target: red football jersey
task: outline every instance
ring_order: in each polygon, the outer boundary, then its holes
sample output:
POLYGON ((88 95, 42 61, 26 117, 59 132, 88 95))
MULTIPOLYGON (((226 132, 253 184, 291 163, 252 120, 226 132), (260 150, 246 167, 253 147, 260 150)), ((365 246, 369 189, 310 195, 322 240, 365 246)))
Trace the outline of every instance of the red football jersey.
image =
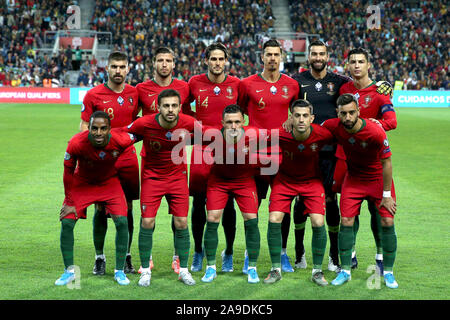
POLYGON ((352 134, 347 132, 338 118, 326 120, 322 126, 330 130, 337 140, 342 146, 347 157, 348 173, 353 176, 365 180, 372 180, 379 179, 382 174, 382 165, 380 160, 391 156, 391 152, 385 131, 378 125, 367 119, 362 119, 363 123, 361 129, 357 132, 352 134))
POLYGON ((249 126, 253 126, 258 128, 271 129, 279 128, 288 118, 290 104, 298 98, 299 86, 297 81, 286 75, 282 74, 277 82, 271 83, 264 80, 260 74, 255 74, 242 80, 239 89, 239 95, 238 104, 245 110, 249 118, 249 126))
MULTIPOLYGON (((211 171, 211 174, 222 178, 231 179, 246 179, 255 175, 255 168, 261 166, 259 144, 260 140, 263 139, 267 140, 267 134, 258 130, 258 128, 246 126, 247 127, 243 127, 243 134, 239 141, 233 144, 227 143, 223 136, 223 128, 220 135, 215 137, 222 140, 218 143, 214 140, 215 144, 211 144, 211 146, 221 146, 216 149, 212 149, 212 153, 214 161, 211 171)), ((206 149, 210 149, 209 145, 206 149)))
POLYGON ((164 90, 169 89, 173 89, 179 92, 181 99, 181 105, 183 105, 186 101, 189 96, 189 88, 188 84, 184 81, 176 79, 173 79, 169 86, 163 87, 158 84, 153 80, 151 80, 141 83, 139 83, 136 87, 139 97, 139 106, 142 110, 142 116, 149 114, 158 113, 157 106, 158 95, 164 90))
POLYGON ((223 82, 218 84, 211 82, 208 78, 207 74, 200 74, 193 77, 188 81, 190 92, 189 102, 195 101, 196 119, 202 122, 202 124, 219 128, 221 127, 222 113, 226 106, 237 103, 240 80, 236 77, 228 75, 223 82))
POLYGON ((141 168, 143 179, 152 178, 162 179, 166 176, 186 173, 186 161, 183 160, 185 156, 184 143, 180 141, 191 132, 193 132, 194 128, 195 118, 181 113, 179 114, 177 123, 175 127, 171 129, 164 129, 159 122, 160 113, 145 116, 138 119, 128 126, 126 130, 130 133, 143 137, 143 149, 144 167, 141 168), (173 150, 179 146, 180 150, 173 150), (175 158, 171 158, 173 153, 175 158))
MULTIPOLYGON (((73 173, 73 179, 78 179, 90 184, 99 184, 109 179, 117 174, 115 164, 121 153, 127 148, 137 141, 134 135, 126 133, 121 128, 111 130, 110 140, 106 146, 102 148, 97 148, 93 146, 89 140, 89 131, 85 131, 78 133, 72 137, 68 144, 64 158, 64 174, 73 173)), ((70 184, 65 187, 66 197, 70 198, 70 184)))
POLYGON ((319 152, 325 144, 330 144, 334 139, 334 138, 330 131, 316 124, 311 124, 311 135, 305 141, 299 141, 295 139, 292 133, 287 132, 282 128, 279 129, 279 142, 282 153, 282 160, 279 171, 288 181, 292 181, 294 183, 321 177, 319 166, 319 152))
POLYGON ((370 86, 363 89, 357 89, 352 81, 350 81, 342 85, 339 92, 341 95, 345 93, 350 93, 357 96, 360 110, 360 118, 373 118, 378 120, 382 125, 385 131, 391 130, 396 128, 397 124, 396 114, 394 110, 392 102, 389 96, 376 92, 377 87, 374 81, 370 86))
POLYGON ((121 93, 117 93, 112 90, 105 84, 101 84, 89 90, 84 97, 81 112, 81 119, 84 121, 89 122, 91 114, 96 111, 102 111, 107 112, 111 120, 111 127, 114 128, 126 126, 136 119, 138 112, 138 94, 136 88, 126 83, 124 89, 121 93))

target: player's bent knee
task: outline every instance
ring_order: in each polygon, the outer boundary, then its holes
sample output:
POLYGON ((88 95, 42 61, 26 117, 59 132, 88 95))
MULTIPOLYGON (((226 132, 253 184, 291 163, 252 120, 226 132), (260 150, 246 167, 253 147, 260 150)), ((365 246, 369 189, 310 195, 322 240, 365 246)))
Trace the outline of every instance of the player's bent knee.
POLYGON ((257 214, 255 213, 246 213, 242 212, 242 214, 244 221, 246 221, 250 220, 255 219, 257 218, 257 214))
POLYGON ((174 221, 175 228, 179 230, 188 228, 187 217, 178 217, 174 216, 173 222, 174 221))
POLYGON ((311 213, 309 214, 310 218, 312 227, 322 227, 324 224, 324 216, 321 214, 311 213))
POLYGON ((281 223, 284 217, 285 213, 281 212, 274 211, 269 213, 269 222, 274 223, 281 223))
POLYGON ((394 219, 390 217, 382 217, 381 220, 381 225, 384 227, 390 227, 394 225, 394 219))
POLYGON ((153 229, 155 225, 155 218, 142 218, 141 225, 144 229, 153 229))
POLYGON ((344 226, 353 226, 355 219, 355 217, 341 217, 341 224, 344 226))

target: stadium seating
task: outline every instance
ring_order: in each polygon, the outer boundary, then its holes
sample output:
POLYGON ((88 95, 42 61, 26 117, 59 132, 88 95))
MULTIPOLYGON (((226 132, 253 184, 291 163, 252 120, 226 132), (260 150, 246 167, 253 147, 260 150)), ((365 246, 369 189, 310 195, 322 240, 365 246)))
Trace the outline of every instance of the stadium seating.
MULTIPOLYGON (((202 1, 186 0, 172 1, 128 0, 116 1, 96 0, 89 26, 92 30, 112 32, 112 49, 126 51, 130 57, 131 70, 128 83, 135 85, 152 77, 152 52, 160 45, 172 47, 177 57, 175 77, 187 80, 193 75, 205 72, 203 49, 212 41, 223 41, 230 48, 229 73, 242 78, 260 71, 257 54, 262 47, 258 37, 272 30, 274 21, 269 0, 208 0, 202 1)), ((368 7, 368 1, 359 1, 360 12, 351 9, 350 1, 317 2, 310 0, 288 0, 293 31, 316 34, 331 47, 330 69, 336 72, 345 72, 345 59, 349 48, 361 46, 371 51, 373 65, 371 77, 375 79, 402 80, 408 89, 449 89, 448 70, 449 55, 448 38, 449 14, 443 1, 415 1, 385 2, 385 7, 381 10, 382 26, 380 30, 368 29, 366 22, 369 15, 362 9, 368 7)), ((50 53, 37 55, 36 51, 43 47, 45 31, 65 29, 67 7, 74 1, 61 1, 9 0, 0 2, 0 86, 43 86, 45 79, 52 79, 52 86, 63 86, 69 83, 68 71, 73 69, 72 50, 62 50, 55 57, 50 53)), ((103 82, 105 78, 105 71, 94 58, 90 61, 83 61, 76 85, 91 87, 103 82)))
POLYGON ((360 10, 353 10, 353 1, 341 1, 319 2, 307 0, 289 0, 290 12, 294 31, 312 34, 318 34, 320 39, 326 41, 331 50, 330 68, 341 73, 345 67, 345 62, 349 49, 353 47, 363 47, 369 50, 372 56, 373 67, 371 71, 371 79, 386 79, 392 83, 396 80, 403 81, 406 88, 418 90, 423 88, 435 90, 442 88, 449 90, 448 72, 449 54, 448 37, 450 16, 444 1, 384 1, 384 7, 380 7, 381 23, 381 29, 368 29, 367 20, 372 15, 365 10, 369 5, 368 1, 359 1, 360 10))

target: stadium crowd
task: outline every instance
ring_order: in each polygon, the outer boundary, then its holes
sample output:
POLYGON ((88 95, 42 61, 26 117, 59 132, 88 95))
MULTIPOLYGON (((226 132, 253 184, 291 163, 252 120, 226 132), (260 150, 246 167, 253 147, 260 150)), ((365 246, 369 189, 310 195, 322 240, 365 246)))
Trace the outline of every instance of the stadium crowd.
POLYGON ((396 80, 402 80, 406 88, 411 90, 428 89, 436 90, 442 88, 449 90, 448 66, 450 61, 448 44, 450 16, 445 1, 408 1, 384 2, 384 7, 380 7, 380 11, 382 24, 380 29, 368 29, 366 19, 372 15, 365 12, 369 1, 338 1, 332 0, 325 3, 306 0, 289 0, 290 10, 294 31, 312 34, 318 34, 320 38, 325 39, 332 52, 330 59, 330 68, 342 73, 349 48, 358 47, 365 47, 372 55, 373 65, 371 79, 386 79, 392 83, 396 80), (355 11, 352 7, 361 9, 355 11), (334 17, 331 21, 328 17, 334 17))
MULTIPOLYGON (((116 1, 96 0, 93 16, 89 25, 92 30, 113 32, 113 50, 125 51, 129 56, 131 68, 128 83, 135 85, 152 77, 152 53, 156 47, 163 45, 173 48, 177 57, 175 77, 186 81, 193 75, 204 72, 204 48, 211 41, 222 41, 230 49, 229 73, 242 79, 258 71, 258 54, 261 44, 257 37, 272 30, 274 18, 269 0, 242 0, 224 1, 218 0, 196 1, 190 0, 168 1, 130 0, 116 1)), ((293 31, 319 35, 331 47, 330 69, 338 73, 345 73, 345 59, 350 48, 361 46, 369 50, 373 57, 372 79, 386 79, 392 83, 401 79, 407 89, 450 89, 448 77, 449 52, 448 41, 449 14, 444 1, 420 1, 420 7, 411 2, 386 2, 381 10, 382 29, 367 29, 367 1, 352 2, 353 7, 361 8, 360 12, 351 9, 348 1, 317 2, 308 0, 297 1, 289 0, 293 31)), ((73 1, 64 0, 59 2, 26 0, 8 0, 0 3, 0 86, 44 86, 44 79, 52 78, 60 85, 68 85, 67 71, 73 69, 72 60, 78 53, 74 50, 61 50, 58 56, 36 55, 36 50, 42 47, 45 31, 65 29, 66 9, 73 1)), ((105 81, 105 72, 95 59, 81 63, 77 85, 92 87, 105 81)))

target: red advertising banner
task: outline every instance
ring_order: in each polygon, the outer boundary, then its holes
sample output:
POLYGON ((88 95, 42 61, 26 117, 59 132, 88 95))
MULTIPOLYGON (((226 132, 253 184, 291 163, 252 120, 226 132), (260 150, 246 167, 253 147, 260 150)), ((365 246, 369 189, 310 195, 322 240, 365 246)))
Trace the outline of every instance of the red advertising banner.
POLYGON ((290 51, 295 52, 303 53, 306 52, 306 40, 281 40, 281 39, 277 41, 279 41, 285 51, 290 52, 290 51))
POLYGON ((0 87, 0 103, 55 103, 70 104, 70 88, 46 88, 24 87, 0 87))
POLYGON ((62 48, 66 48, 70 45, 72 49, 76 49, 74 48, 79 47, 83 50, 89 49, 88 50, 93 48, 94 41, 94 37, 60 37, 59 39, 60 47, 62 48))

